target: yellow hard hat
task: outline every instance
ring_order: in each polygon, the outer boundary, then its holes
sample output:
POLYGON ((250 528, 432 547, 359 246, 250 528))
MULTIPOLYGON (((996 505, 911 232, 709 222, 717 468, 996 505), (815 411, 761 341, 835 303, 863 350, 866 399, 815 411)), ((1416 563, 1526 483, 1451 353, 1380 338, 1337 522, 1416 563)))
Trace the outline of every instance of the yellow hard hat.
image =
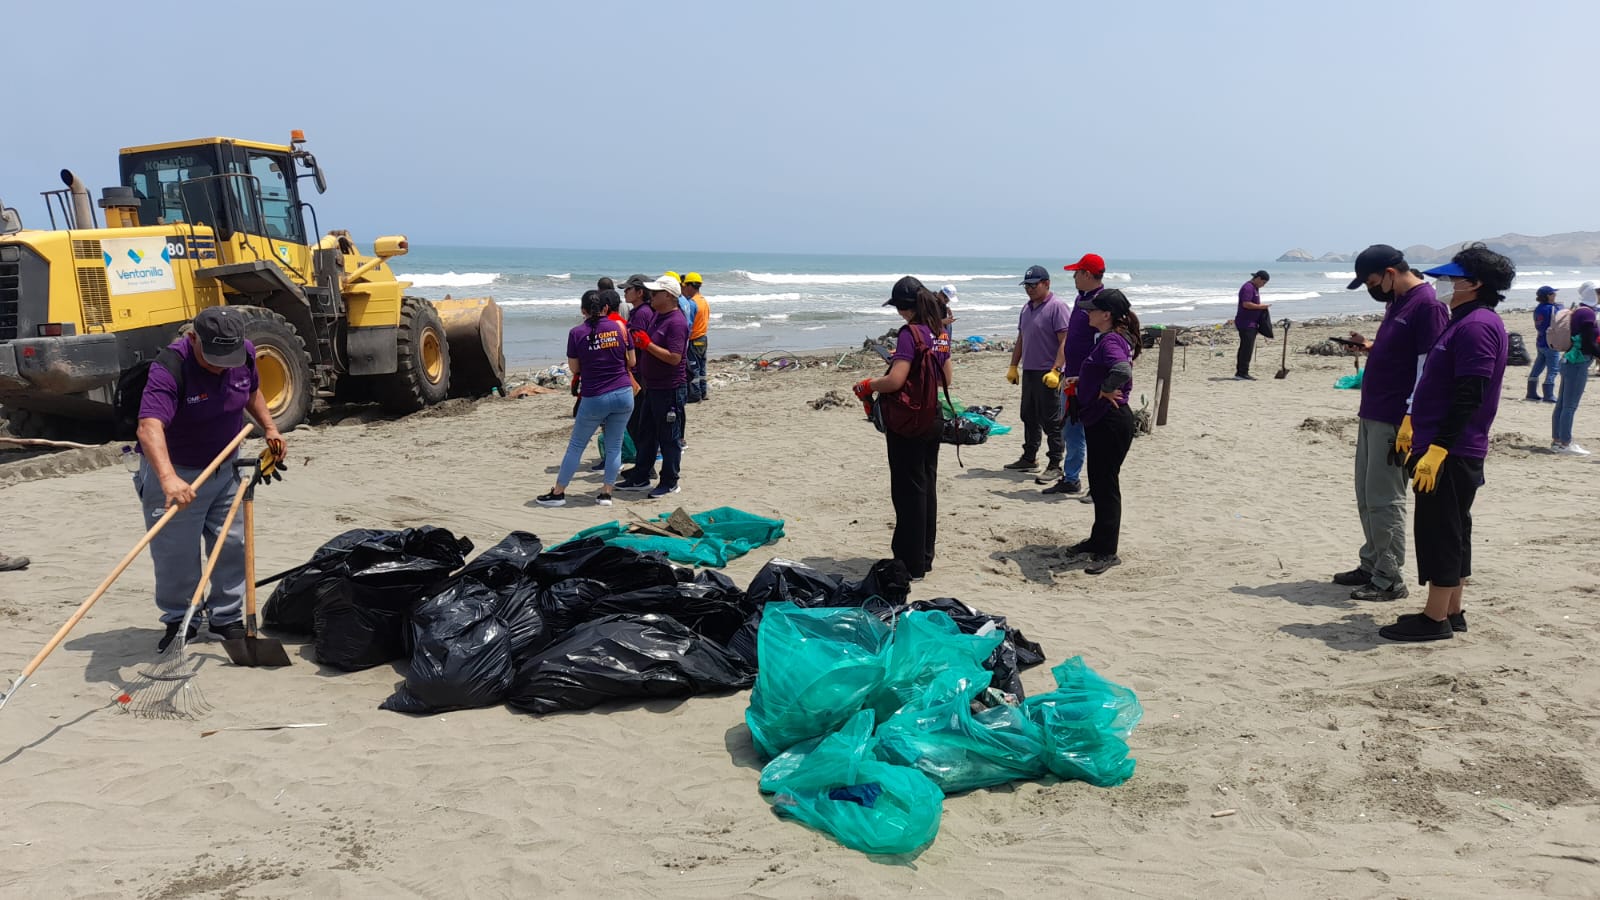
POLYGON ((698 273, 690 272, 681 279, 682 283, 689 284, 689 283, 698 284, 703 283, 703 279, 698 273))
POLYGON ((681 282, 682 280, 678 273, 670 270, 663 273, 663 277, 670 277, 681 282))

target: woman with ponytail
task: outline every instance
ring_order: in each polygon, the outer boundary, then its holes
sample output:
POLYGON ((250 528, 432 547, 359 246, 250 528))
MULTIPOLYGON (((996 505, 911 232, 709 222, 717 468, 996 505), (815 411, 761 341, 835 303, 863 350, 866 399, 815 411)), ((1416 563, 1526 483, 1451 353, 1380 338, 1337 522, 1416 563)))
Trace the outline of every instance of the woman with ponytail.
POLYGON ((567 347, 568 364, 574 379, 581 381, 581 397, 569 442, 553 489, 535 499, 540 506, 557 507, 565 505, 565 490, 581 462, 584 450, 597 428, 604 428, 604 487, 596 497, 598 505, 611 505, 613 487, 620 471, 623 436, 634 404, 634 393, 629 372, 635 361, 634 352, 624 323, 609 316, 607 292, 592 290, 583 295, 581 307, 586 320, 570 330, 567 347))
POLYGON ((1095 515, 1090 537, 1070 548, 1073 553, 1091 556, 1084 572, 1096 576, 1121 563, 1118 553, 1121 513, 1120 471, 1134 436, 1134 421, 1128 404, 1132 383, 1132 363, 1141 353, 1140 324, 1126 297, 1119 289, 1102 290, 1092 298, 1088 323, 1097 331, 1094 347, 1082 365, 1077 388, 1080 419, 1085 429, 1088 474, 1095 515))
MULTIPOLYGON (((903 562, 912 578, 921 578, 930 570, 934 556, 937 520, 936 484, 939 448, 939 427, 934 427, 928 434, 903 435, 892 430, 885 430, 892 502, 896 519, 891 544, 893 558, 903 562)), ((853 388, 858 398, 867 401, 874 392, 887 395, 906 390, 914 396, 926 396, 927 386, 919 383, 923 354, 932 354, 936 390, 949 384, 952 372, 949 340, 943 320, 947 306, 915 277, 907 276, 897 281, 885 306, 893 306, 904 319, 887 373, 879 378, 863 380, 853 388)), ((936 426, 941 419, 936 413, 934 420, 936 426)))

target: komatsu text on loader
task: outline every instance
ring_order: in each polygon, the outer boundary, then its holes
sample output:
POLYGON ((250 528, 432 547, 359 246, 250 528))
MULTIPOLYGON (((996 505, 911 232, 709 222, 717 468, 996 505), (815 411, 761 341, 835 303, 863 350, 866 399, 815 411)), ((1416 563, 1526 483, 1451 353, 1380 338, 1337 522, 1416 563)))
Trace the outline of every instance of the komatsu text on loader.
POLYGON ((103 190, 104 227, 98 223, 87 190, 68 170, 61 173, 67 188, 45 193, 51 230, 24 230, 15 211, 0 206, 0 411, 18 436, 64 439, 103 439, 118 427, 119 386, 177 337, 183 325, 206 307, 225 303, 245 313, 264 397, 279 428, 286 431, 305 420, 317 395, 340 401, 375 401, 394 411, 413 411, 453 396, 481 396, 500 386, 504 375, 500 309, 488 298, 433 301, 404 294, 410 283, 397 280, 387 261, 408 251, 404 236, 378 237, 367 257, 342 230, 320 237, 313 206, 301 199, 300 180, 310 177, 319 194, 326 189, 324 174, 296 131, 287 146, 218 137, 122 149, 119 186, 103 190))

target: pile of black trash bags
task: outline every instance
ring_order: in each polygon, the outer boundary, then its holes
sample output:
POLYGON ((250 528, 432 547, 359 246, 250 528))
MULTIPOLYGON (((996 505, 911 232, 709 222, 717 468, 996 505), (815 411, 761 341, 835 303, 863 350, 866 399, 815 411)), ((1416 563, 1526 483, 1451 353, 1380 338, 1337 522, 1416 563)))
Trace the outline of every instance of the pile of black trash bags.
POLYGON ((608 701, 679 697, 744 689, 753 683, 758 665, 756 638, 766 603, 789 601, 803 607, 860 607, 888 622, 905 609, 945 611, 967 633, 1003 628, 1007 636, 984 665, 993 672, 992 686, 1022 699, 1021 670, 1043 662, 1042 649, 997 617, 948 598, 907 603, 910 579, 902 563, 884 559, 858 582, 779 558, 769 562, 743 591, 720 571, 675 567, 664 555, 611 546, 596 537, 546 549, 534 534, 515 532, 467 563, 473 542, 432 526, 400 530, 351 530, 327 542, 305 563, 283 574, 262 612, 266 628, 311 637, 317 662, 348 672, 408 659, 405 681, 380 707, 405 713, 430 713, 504 703, 537 714, 590 708, 608 701))

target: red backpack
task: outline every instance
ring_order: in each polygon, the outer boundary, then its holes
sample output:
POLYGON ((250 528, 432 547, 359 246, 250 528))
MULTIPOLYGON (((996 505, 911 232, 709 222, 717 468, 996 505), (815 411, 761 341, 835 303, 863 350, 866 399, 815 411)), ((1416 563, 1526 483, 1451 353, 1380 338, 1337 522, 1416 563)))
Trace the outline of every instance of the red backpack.
POLYGON ((942 370, 932 351, 915 327, 907 325, 912 331, 916 349, 907 378, 900 390, 890 394, 879 394, 873 408, 875 423, 881 431, 891 432, 904 437, 924 439, 938 439, 944 420, 936 393, 942 381, 942 370))

